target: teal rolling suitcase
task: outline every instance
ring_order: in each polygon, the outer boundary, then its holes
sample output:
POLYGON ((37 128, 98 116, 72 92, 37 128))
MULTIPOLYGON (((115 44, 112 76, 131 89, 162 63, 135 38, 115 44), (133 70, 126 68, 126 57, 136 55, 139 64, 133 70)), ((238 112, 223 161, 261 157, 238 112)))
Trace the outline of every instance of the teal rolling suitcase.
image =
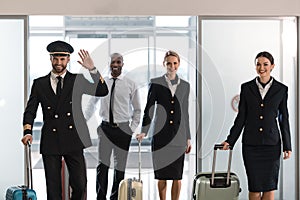
POLYGON ((27 175, 27 183, 26 185, 14 186, 9 187, 6 192, 6 200, 37 200, 36 193, 33 189, 32 178, 32 174, 31 155, 31 146, 28 142, 28 145, 26 145, 25 151, 27 175))
POLYGON ((214 146, 213 164, 212 168, 212 172, 197 173, 194 177, 193 187, 192 200, 215 200, 219 199, 228 200, 238 200, 239 194, 241 190, 240 187, 240 182, 238 176, 234 173, 230 172, 231 163, 232 155, 232 148, 230 147, 229 153, 228 168, 227 172, 215 172, 217 150, 223 148, 223 145, 218 144, 214 146))
POLYGON ((29 189, 27 186, 23 185, 21 186, 12 186, 7 189, 6 196, 6 200, 37 200, 36 196, 36 192, 32 189, 29 189))

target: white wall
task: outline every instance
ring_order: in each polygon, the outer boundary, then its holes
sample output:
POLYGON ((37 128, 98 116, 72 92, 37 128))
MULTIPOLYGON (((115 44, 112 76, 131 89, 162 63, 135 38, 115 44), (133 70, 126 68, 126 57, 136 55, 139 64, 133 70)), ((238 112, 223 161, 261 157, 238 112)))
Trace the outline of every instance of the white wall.
POLYGON ((25 27, 23 19, 0 19, 0 41, 1 47, 10 47, 8 48, 0 48, 0 58, 1 62, 0 73, 0 124, 1 130, 0 134, 1 138, 1 148, 0 158, 1 162, 0 179, 0 199, 4 199, 5 191, 10 186, 25 184, 23 179, 24 175, 23 146, 21 142, 21 138, 23 134, 22 127, 22 116, 24 108, 24 27, 25 27))
POLYGON ((254 16, 260 15, 264 16, 269 15, 277 16, 296 15, 300 15, 300 0, 289 0, 285 1, 281 0, 269 0, 265 1, 257 0, 248 1, 238 0, 190 0, 188 1, 178 0, 169 1, 163 0, 105 0, 107 1, 99 0, 48 0, 0 0, 0 11, 1 15, 82 15, 216 15, 221 16, 225 15, 254 16))

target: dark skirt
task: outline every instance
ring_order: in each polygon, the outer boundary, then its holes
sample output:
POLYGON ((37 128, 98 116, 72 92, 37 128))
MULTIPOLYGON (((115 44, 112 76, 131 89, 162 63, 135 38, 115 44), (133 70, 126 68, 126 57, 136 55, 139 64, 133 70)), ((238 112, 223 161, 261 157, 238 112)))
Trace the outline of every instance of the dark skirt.
POLYGON ((167 150, 166 149, 162 152, 156 151, 152 152, 153 165, 154 171, 155 179, 162 180, 181 180, 182 178, 183 170, 184 166, 185 152, 181 149, 183 148, 174 148, 172 152, 172 148, 167 150))
POLYGON ((248 188, 249 192, 265 192, 275 190, 277 190, 280 164, 281 148, 280 144, 275 146, 267 145, 255 146, 247 145, 243 145, 242 150, 244 163, 248 180, 248 188))

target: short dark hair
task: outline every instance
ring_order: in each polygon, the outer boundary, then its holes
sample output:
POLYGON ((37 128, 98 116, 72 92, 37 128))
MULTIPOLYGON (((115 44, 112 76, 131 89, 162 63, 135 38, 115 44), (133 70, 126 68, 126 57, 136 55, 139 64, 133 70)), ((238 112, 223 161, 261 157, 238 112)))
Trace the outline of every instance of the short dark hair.
POLYGON ((272 55, 268 52, 267 51, 263 51, 263 52, 258 53, 256 57, 255 56, 255 61, 254 61, 256 65, 256 60, 260 57, 264 57, 268 59, 270 62, 272 66, 274 63, 274 59, 272 55))
POLYGON ((112 53, 110 56, 111 60, 115 58, 120 58, 122 61, 123 63, 123 56, 119 53, 112 53))

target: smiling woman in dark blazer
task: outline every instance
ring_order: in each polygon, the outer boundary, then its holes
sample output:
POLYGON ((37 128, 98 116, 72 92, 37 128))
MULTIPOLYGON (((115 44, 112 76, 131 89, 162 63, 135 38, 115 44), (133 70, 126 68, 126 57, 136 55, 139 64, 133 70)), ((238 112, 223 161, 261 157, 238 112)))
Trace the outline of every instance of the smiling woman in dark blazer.
POLYGON ((274 200, 274 191, 277 190, 279 170, 280 166, 281 148, 281 141, 283 149, 283 158, 288 159, 291 155, 291 142, 290 133, 287 104, 288 92, 288 87, 275 80, 270 74, 275 66, 273 56, 269 53, 264 51, 259 53, 255 58, 256 66, 256 71, 259 76, 249 82, 243 83, 241 87, 240 100, 238 109, 238 113, 228 136, 224 144, 224 149, 228 149, 228 145, 234 146, 240 135, 243 129, 242 142, 242 153, 248 181, 249 200, 263 199, 274 200))
POLYGON ((154 129, 152 139, 152 154, 155 179, 158 179, 158 184, 159 196, 161 200, 165 200, 166 198, 167 180, 172 180, 172 188, 171 194, 172 200, 178 200, 180 195, 181 181, 182 177, 185 153, 189 153, 191 149, 190 137, 189 117, 188 110, 189 104, 188 104, 190 88, 189 83, 178 77, 177 73, 180 63, 180 57, 175 51, 168 51, 165 55, 163 65, 166 67, 167 73, 160 77, 152 79, 149 88, 147 102, 145 107, 142 125, 142 133, 137 135, 137 140, 142 140, 148 131, 152 122, 153 121, 154 129))

